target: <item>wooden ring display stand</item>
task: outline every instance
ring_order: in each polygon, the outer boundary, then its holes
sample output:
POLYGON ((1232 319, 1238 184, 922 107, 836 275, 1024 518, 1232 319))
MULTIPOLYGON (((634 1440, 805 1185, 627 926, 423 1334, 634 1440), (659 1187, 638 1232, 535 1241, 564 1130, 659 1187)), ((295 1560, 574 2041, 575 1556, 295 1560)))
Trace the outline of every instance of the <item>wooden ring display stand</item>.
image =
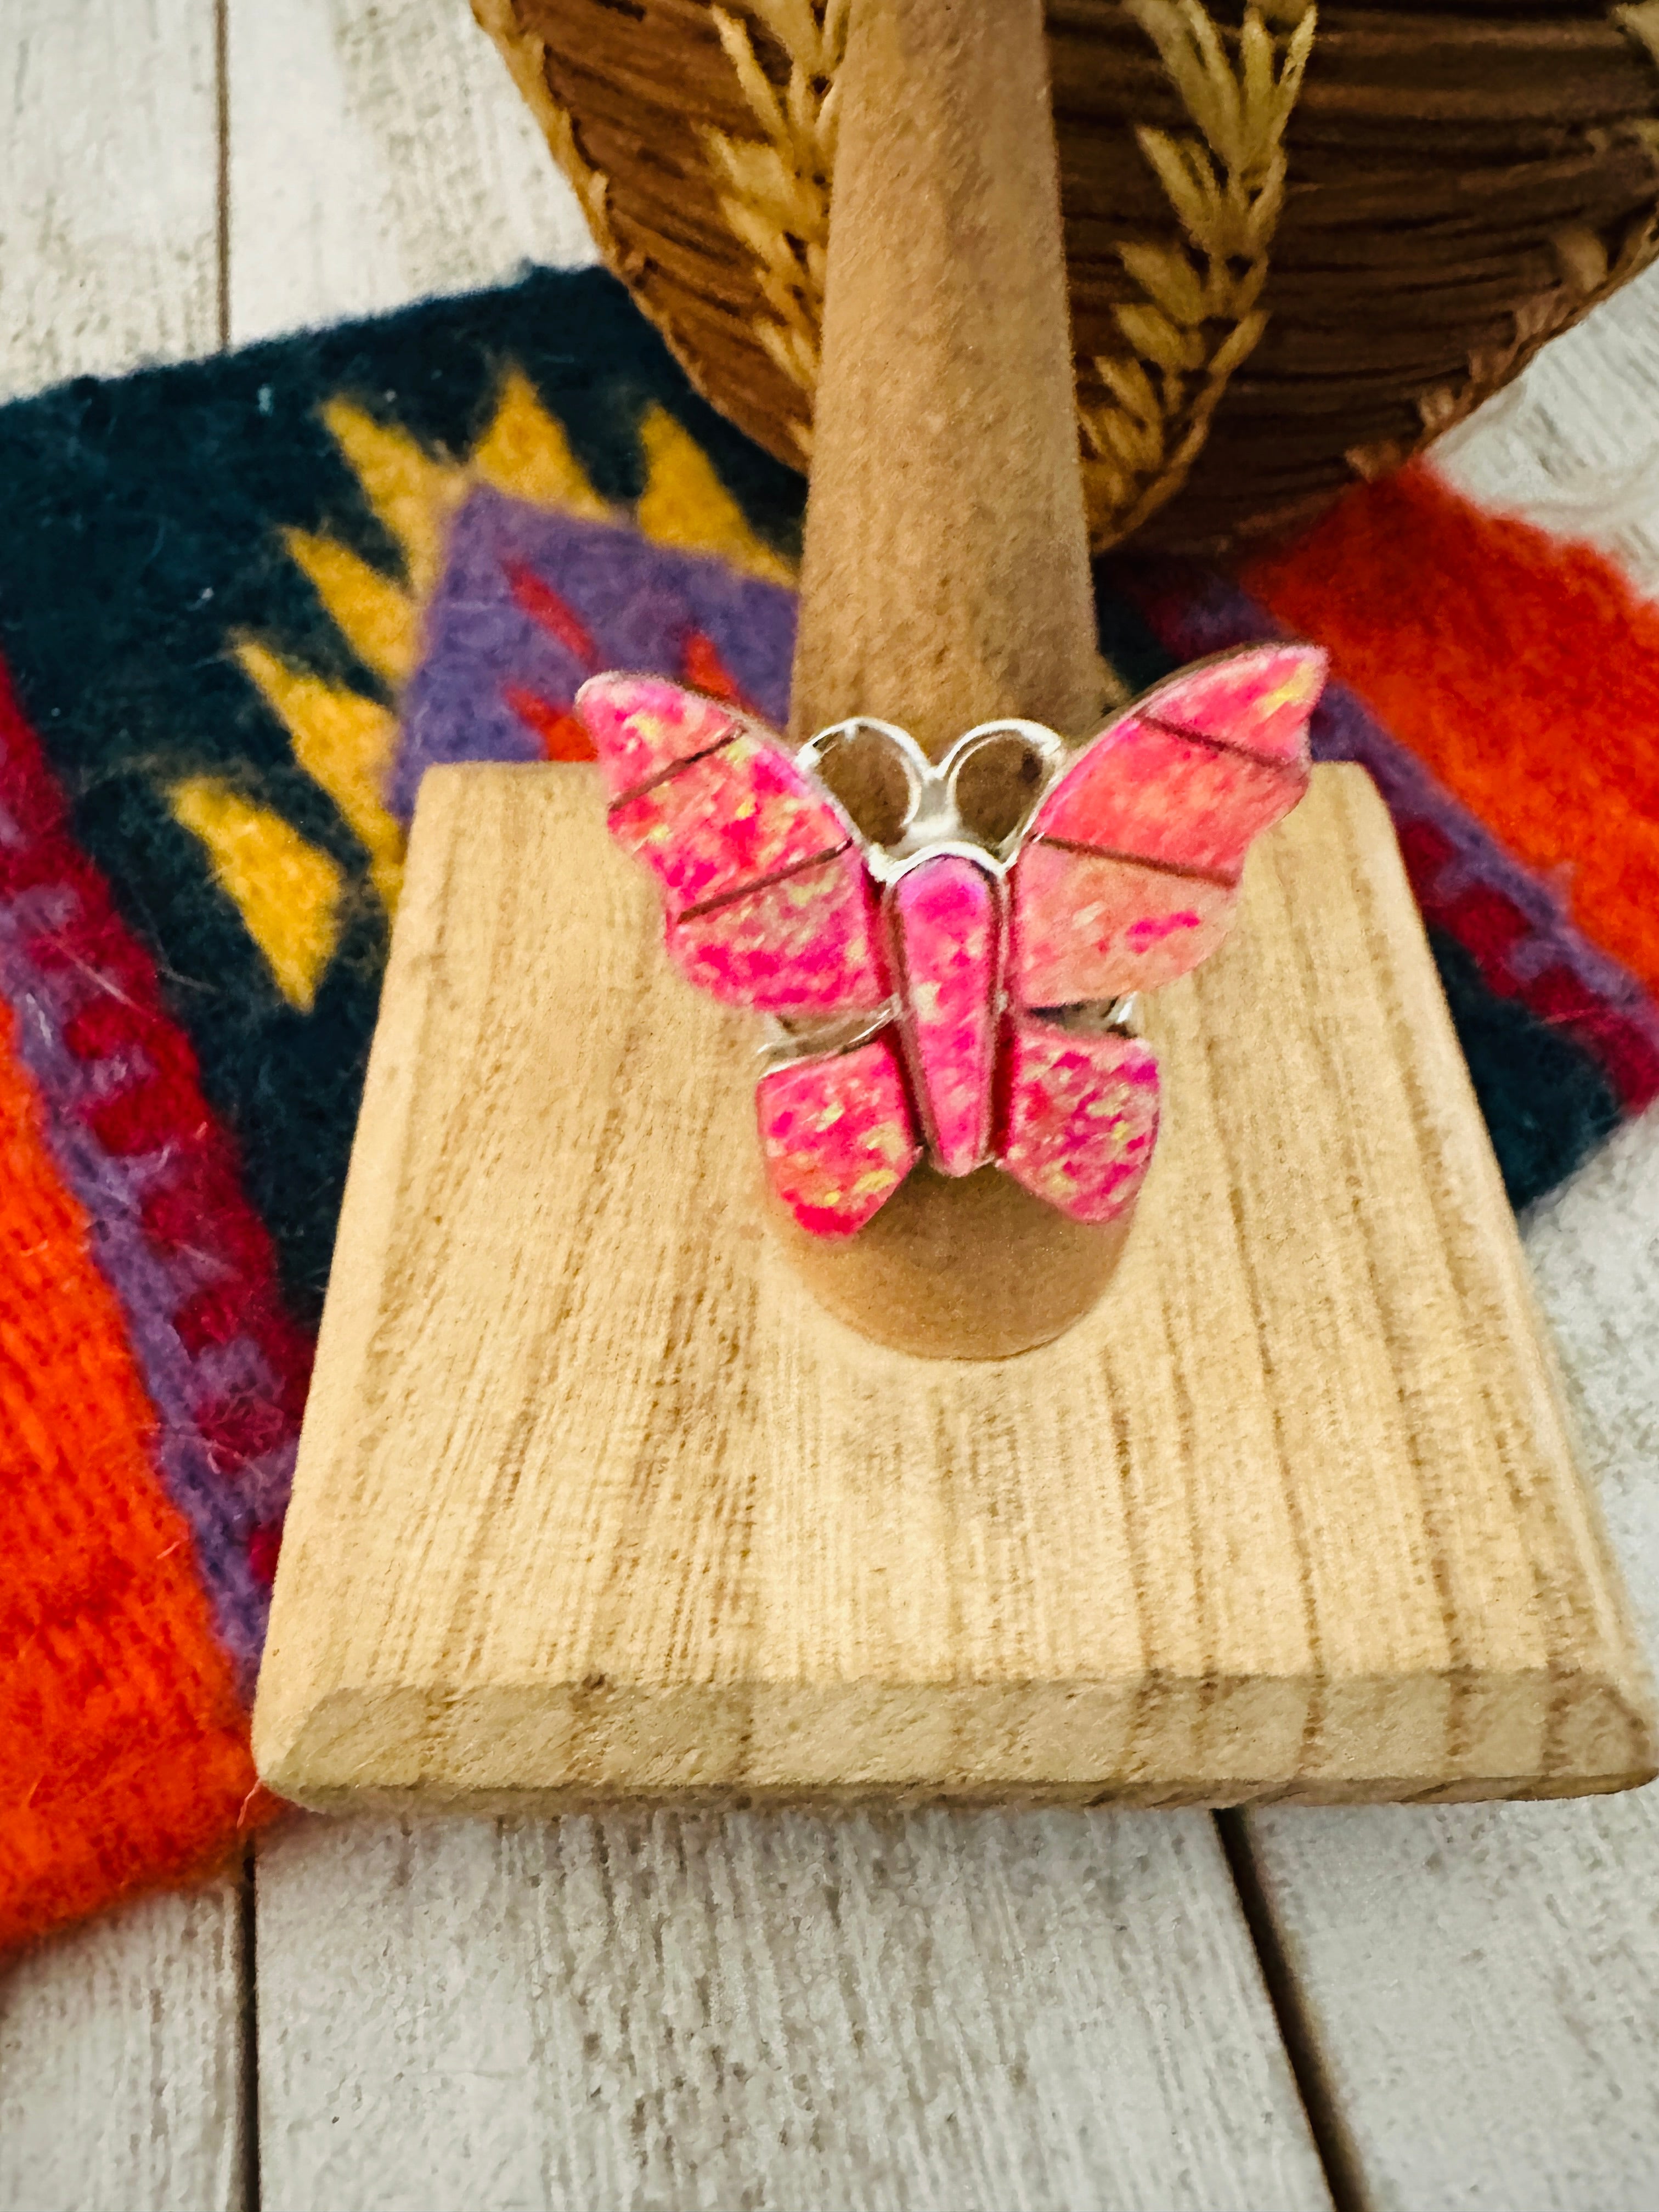
MULTIPOLYGON (((652 889, 609 844, 590 771, 550 767, 439 770, 424 783, 343 1218, 255 1713, 255 1755, 270 1786, 304 1802, 496 1811, 642 1798, 1236 1801, 1567 1794, 1631 1785, 1655 1771, 1648 1687, 1569 1437, 1516 1233, 1381 802, 1358 769, 1330 768, 1252 859, 1234 940, 1209 967, 1157 996, 1148 1022, 1165 1077, 1166 1127, 1129 1241, 1073 1238, 997 1175, 918 1183, 890 1231, 811 1279, 856 1329, 827 1314, 760 1210, 748 1025, 690 991, 663 959, 652 889)), ((865 0, 849 33, 795 691, 804 726, 863 709, 906 723, 935 752, 974 719, 1013 710, 1081 734, 1098 713, 1039 1, 865 0)))
MULTIPOLYGON (((1042 32, 1020 35, 1018 5, 994 26, 942 5, 855 13, 842 77, 840 189, 825 297, 824 372, 806 525, 791 724, 798 738, 856 712, 897 721, 937 760, 966 729, 999 716, 1024 715, 1080 738, 1099 725, 1103 696, 1071 392, 1071 356, 1053 131, 1042 32)), ((920 1355, 1003 1358, 1052 1340, 1093 1304, 1111 1276, 1128 1223, 1094 1227, 1068 1220, 990 1167, 960 1182, 921 1170, 853 1240, 816 1239, 779 1223, 793 1261, 827 1307, 868 1336, 920 1355)))

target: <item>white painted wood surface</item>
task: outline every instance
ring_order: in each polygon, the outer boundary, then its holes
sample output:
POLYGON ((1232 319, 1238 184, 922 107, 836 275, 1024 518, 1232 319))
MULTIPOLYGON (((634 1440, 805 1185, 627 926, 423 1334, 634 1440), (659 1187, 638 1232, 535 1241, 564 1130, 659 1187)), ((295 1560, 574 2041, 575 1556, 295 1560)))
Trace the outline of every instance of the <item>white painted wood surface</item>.
MULTIPOLYGON (((65 0, 46 8, 14 0, 0 15, 0 398, 33 390, 72 373, 108 373, 212 349, 217 333, 217 140, 213 0, 65 0)), ((242 2212, 242 2001, 240 1877, 225 1877, 194 1892, 149 1899, 0 1966, 0 2206, 20 2212, 242 2212)))
MULTIPOLYGON (((1302 2205, 1324 2199, 1209 1826, 1200 1815, 1057 1814, 871 1822, 584 1823, 422 1830, 297 1823, 263 1845, 258 1887, 263 2202, 282 2212, 391 2205, 1048 2203, 1302 2205)), ((1646 2207, 1659 2169, 1653 1793, 1598 1804, 1256 1814, 1249 1829, 1368 2206, 1646 2207)), ((460 0, 228 0, 228 326, 238 339, 489 280, 520 258, 586 258, 568 198, 460 0)), ((14 0, 0 21, 0 393, 212 348, 219 320, 214 0, 14 0)), ((243 2010, 237 1885, 229 1880, 100 1920, 0 1971, 0 2212, 242 2207, 243 2010)), ((1638 1604, 1659 1589, 1659 1122, 1650 1117, 1532 1228, 1532 1248, 1638 1604)), ((1469 490, 1607 542, 1659 591, 1659 270, 1543 356, 1518 389, 1462 433, 1447 468, 1469 490)))
POLYGON ((0 2205, 9 2212, 246 2212, 243 2084, 245 1996, 240 1878, 227 1875, 191 1892, 147 1898, 121 1912, 73 1929, 0 1969, 0 2205))
POLYGON ((461 0, 228 0, 229 336, 238 343, 324 321, 392 308, 428 294, 459 291, 507 278, 527 259, 568 266, 595 258, 574 196, 551 165, 539 132, 512 88, 498 55, 461 0))
POLYGON ((738 1814, 407 1829, 394 1822, 298 1826, 269 1838, 260 1853, 258 1973, 264 2203, 276 2212, 320 2206, 666 2207, 765 2212, 995 2212, 1040 2206, 1229 2212, 1328 2203, 1209 1820, 1201 1815, 931 1814, 877 1819, 738 1814))
MULTIPOLYGON (((1493 2212, 1649 2212, 1659 2191, 1659 1789, 1624 1796, 1559 1804, 1267 1813, 1249 1819, 1252 1847, 1370 2204, 1395 2212, 1493 2207, 1493 2212)), ((1608 1528, 1650 1638, 1659 1638, 1659 1109, 1627 1129, 1529 1224, 1527 1246, 1577 1404, 1587 1463, 1600 1477, 1608 1528)))
POLYGON ((211 350, 217 339, 217 151, 213 0, 9 0, 0 14, 0 399, 75 374, 119 372, 144 360, 176 358, 211 350))

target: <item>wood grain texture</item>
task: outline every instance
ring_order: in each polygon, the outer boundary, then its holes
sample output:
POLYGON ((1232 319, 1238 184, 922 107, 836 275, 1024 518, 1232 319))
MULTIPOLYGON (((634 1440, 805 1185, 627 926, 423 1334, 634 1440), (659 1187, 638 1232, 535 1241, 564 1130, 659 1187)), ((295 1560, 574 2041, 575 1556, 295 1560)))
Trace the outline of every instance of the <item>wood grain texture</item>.
POLYGON ((574 195, 549 163, 535 127, 465 6, 428 0, 380 0, 368 9, 351 0, 228 0, 229 330, 237 343, 341 317, 394 308, 427 294, 463 291, 508 277, 524 260, 574 266, 592 259, 592 247, 574 195))
MULTIPOLYGON (((1302 2002, 1314 2030, 1367 2206, 1402 2212, 1501 2206, 1512 2212, 1594 2205, 1599 2212, 1647 2212, 1659 2166, 1659 2045, 1653 1991, 1659 1980, 1659 1790, 1572 1805, 1256 1813, 1248 1821, 1253 1850, 1302 2002)), ((1527 1249, 1573 1389, 1586 1454, 1650 1643, 1659 1643, 1659 1111, 1626 1129, 1528 1225, 1527 1249)))
POLYGON ((240 1880, 228 1875, 196 1889, 143 1900, 0 1966, 0 2204, 9 2212, 245 2212, 241 2024, 246 1996, 241 1972, 240 1880))
POLYGON ((1241 927, 1218 959, 1152 1002, 1168 1118, 1127 1255, 1101 1306, 1057 1345, 1000 1365, 915 1361, 862 1342, 814 1307, 758 1224, 744 1027, 683 985, 659 955, 650 887, 609 845, 586 771, 491 769, 434 773, 425 785, 347 1196, 255 1715, 255 1754, 273 1787, 313 1804, 382 1799, 487 1807, 678 1792, 1125 1796, 1140 1800, 1505 1793, 1620 1787, 1653 1771, 1646 1692, 1593 1517, 1572 1469, 1516 1236, 1380 800, 1358 770, 1319 769, 1307 801, 1251 858, 1241 927))
MULTIPOLYGON (((365 1868, 356 1827, 302 1826, 262 1845, 265 2199, 272 2206, 550 2201, 538 2178, 568 2156, 581 2177, 629 2166, 636 2079, 672 2084, 680 2041, 649 2040, 661 1881, 656 1861, 632 1863, 612 1920, 582 1918, 571 1908, 552 1853, 573 1823, 508 1832, 517 1856, 475 1825, 427 1830, 401 1863, 365 1868), (548 1994, 547 1961, 567 1924, 591 1939, 573 2007, 605 2007, 610 1990, 628 2011, 605 2014, 613 2031, 586 2072, 520 2063, 504 2021, 518 2022, 548 1994), (629 1927, 622 1953, 645 1972, 619 1973, 601 1929, 629 1927), (325 2171, 356 2178, 334 2196, 289 2184, 325 2171), (545 2128, 550 2077, 580 2085, 545 2128), (472 2179, 482 2168, 508 2179, 494 2192, 472 2179), (526 1916, 545 1914, 550 1932, 532 1941, 526 1916)), ((1652 1794, 1577 1808, 1273 1816, 1288 1826, 1346 1833, 1371 1820, 1396 1821, 1425 1838, 1425 1856, 1396 1892, 1400 1927, 1428 1917, 1445 1929, 1425 1980, 1395 1985, 1386 1945, 1355 2002, 1384 2007, 1388 2047, 1364 2054, 1399 2101, 1369 2103, 1392 2166, 1377 2173, 1378 2201, 1437 2204, 1646 2205, 1656 2135, 1638 1984, 1620 1975, 1652 1862, 1618 1838, 1607 1850, 1581 1840, 1576 1825, 1646 1812, 1652 1794), (1559 1838, 1546 1881, 1527 1877, 1525 1855, 1499 1853, 1488 1887, 1454 1918, 1436 1881, 1447 1821, 1527 1823, 1559 1838), (1603 2009, 1551 2010, 1559 1987, 1594 2000, 1599 1972, 1612 1977, 1614 2001, 1603 2009), (1493 1962, 1506 2008, 1461 2011, 1493 1962), (1538 2155, 1531 2196, 1517 2140, 1531 2153, 1547 2125, 1563 2148, 1538 2155), (1441 1984, 1462 2032, 1437 2032, 1441 1984), (1461 2125, 1455 2107, 1472 2063, 1472 2094, 1461 2125), (1528 2006, 1547 2015, 1538 2036, 1525 2033, 1528 2006)), ((1104 1893, 1095 1852, 1047 1856, 1042 1873, 1069 1943, 1079 1930, 1102 1993, 1089 2037, 1066 2040, 1051 1982, 1018 1978, 1022 2014, 991 1980, 963 2072, 943 2081, 915 2040, 878 2051, 854 2019, 827 2077, 842 2106, 870 2128, 889 2124, 895 2176, 888 2201, 925 2205, 943 2153, 983 2100, 1006 2094, 1010 2069, 1030 2065, 1028 2134, 1009 2139, 1021 2163, 1001 2202, 1042 2202, 1018 2193, 1018 2171, 1059 2169, 1051 2202, 1295 2205, 1316 2200, 1297 2154, 1297 2118, 1279 2100, 1284 2082, 1266 2010, 1253 1997, 1230 1890, 1212 1855, 1184 1851, 1178 1881, 1163 1856, 1104 1893), (1089 2196, 1080 2174, 1109 2160, 1117 2197, 1089 2196), (1280 2135, 1254 2132, 1270 2105, 1280 2135)), ((146 6, 15 11, 3 40, 9 89, 25 79, 12 42, 37 53, 58 33, 80 105, 16 98, 1 144, 0 360, 20 391, 62 374, 212 343, 210 175, 198 246, 175 258, 131 250, 165 195, 184 138, 170 101, 198 76, 209 10, 188 36, 149 37, 158 15, 146 6), (82 173, 144 116, 168 125, 84 211, 78 232, 63 212, 75 162, 64 149, 85 148, 82 173), (53 222, 16 241, 33 208, 55 204, 53 222)), ((147 1964, 131 1968, 128 1924, 185 1911, 191 1899, 160 1899, 11 1966, 0 2001, 25 2048, 0 2042, 0 2204, 52 2209, 145 2203, 136 2178, 154 2114, 210 2067, 214 2016, 191 2008, 185 1917, 144 1937, 147 1964), (129 2127, 96 2130, 118 2109, 129 2127)), ((744 2152, 744 2106, 726 2125, 719 2100, 721 2032, 752 2020, 771 2051, 777 2014, 814 2019, 844 1956, 833 1946, 837 1894, 813 1923, 824 1948, 792 1943, 787 1912, 823 1862, 815 1822, 792 1825, 793 1873, 768 1864, 789 1905, 744 1945, 744 1931, 767 1912, 767 1889, 741 1887, 716 1858, 699 1879, 727 1905, 717 1929, 726 1972, 705 2063, 717 2093, 702 2107, 706 2131, 687 2137, 681 2202, 699 2202, 696 2168, 717 2160, 719 2201, 744 2152)), ((988 1978, 973 1948, 998 1897, 953 1823, 926 1896, 930 1904, 959 1882, 975 1909, 945 1944, 913 1918, 854 1954, 878 1996, 902 1973, 904 2000, 961 2012, 961 1990, 988 1978)), ((1609 334, 1633 292, 1545 355, 1505 428, 1572 449, 1632 405, 1634 371, 1609 334), (1577 378, 1558 385, 1547 377, 1572 347, 1577 378)), ((1568 1375, 1659 1318, 1615 1255, 1607 1311, 1562 1340, 1568 1375)), ((427 225, 471 190, 465 165, 478 158, 459 137, 444 141, 461 173, 430 171, 431 192, 398 195, 401 265, 419 270, 427 225)), ((1632 1434, 1632 1487, 1650 1484, 1659 1383, 1633 1360, 1621 1404, 1632 1434)), ((355 223, 349 133, 308 142, 303 157, 335 194, 330 216, 343 236, 355 223)), ((377 261, 385 234, 366 218, 356 293, 343 276, 331 302, 295 309, 304 320, 388 297, 377 261)), ((303 297, 305 285, 261 251, 255 216, 237 216, 236 257, 241 277, 303 297)), ((165 2150, 179 2186, 159 2203, 220 2203, 209 2157, 186 2181, 182 2135, 168 2127, 165 2150)), ((1575 477, 1576 528, 1632 488, 1623 467, 1575 477)), ((289 93, 330 82, 331 60, 295 58, 264 130, 299 129, 289 93)), ((1659 1216, 1650 1183, 1620 1186, 1601 1222, 1638 1227, 1659 1216)), ((471 242, 484 275, 509 258, 497 210, 482 218, 471 242)), ((1093 1817, 1135 1843, 1189 1819, 1093 1817)), ((399 82, 394 61, 376 64, 372 99, 388 97, 399 82)), ((369 8, 353 15, 361 36, 398 11, 369 8)), ((497 96, 481 88, 477 114, 488 131, 497 96)), ((239 2050, 235 2021, 217 2015, 225 2050, 239 2050)), ((1004 1816, 1010 1830, 1073 1815, 1004 1816)), ((830 2192, 801 2185, 793 2201, 821 2204, 830 2192)), ((763 2203, 789 2201, 779 2172, 763 2203)), ((1358 1957, 1338 1955, 1337 1972, 1360 1976, 1358 1957)), ((269 0, 271 17, 293 14, 295 0, 269 0)), ((855 2159, 845 2141, 834 2147, 840 2172, 855 2159)), ((1349 1908, 1363 1902, 1363 1871, 1350 1886, 1349 1908)), ((304 36, 332 34, 312 11, 304 36)), ((371 116, 369 131, 390 133, 391 120, 371 116)), ((424 14, 447 14, 446 0, 428 0, 424 14)))
POLYGON ((261 1850, 259 1977, 266 2203, 422 2212, 434 2204, 770 2212, 1297 2212, 1328 2203, 1209 1823, 1194 1814, 1144 1817, 1068 1811, 1025 1814, 615 1816, 539 1824, 309 1824, 268 1838, 261 1850))
POLYGON ((0 21, 0 395, 3 399, 75 374, 108 373, 210 349, 217 338, 216 143, 213 0, 67 0, 50 7, 9 6, 0 21))
MULTIPOLYGON (((1501 2205, 1522 2212, 1573 2204, 1632 2212, 1650 2203, 1659 2158, 1659 2069, 1655 2063, 1651 1991, 1659 1975, 1659 1792, 1566 1807, 1249 1814, 1248 1834, 1318 2045, 1364 2205, 1413 2212, 1501 2205)), ((1583 1452, 1650 1650, 1659 1649, 1659 1114, 1621 1133, 1525 1226, 1526 1249, 1576 1409, 1583 1452)), ((1650 271, 1547 350, 1514 388, 1436 449, 1436 464, 1469 496, 1605 547, 1650 594, 1659 591, 1659 276, 1650 271)))
MULTIPOLYGON (((260 1840, 258 1878, 263 2196, 270 2207, 557 2204, 929 2206, 1322 2206, 1326 2200, 1225 1869, 1196 1818, 1133 1826, 1094 1815, 1085 1843, 1054 1842, 1043 1814, 1007 1822, 1013 1838, 901 1818, 884 1857, 862 1846, 853 1880, 833 1881, 821 1823, 728 1820, 687 1855, 585 1821, 505 1832, 457 1822, 419 1832, 309 1822, 260 1840), (1077 2027, 1056 2005, 1054 1950, 1031 1947, 1046 1925, 1065 1933, 1062 1988, 1083 1995, 1077 2027)), ((392 301, 379 261, 386 234, 362 215, 354 132, 317 129, 305 144, 337 255, 327 285, 307 291, 318 259, 303 223, 266 235, 244 191, 234 216, 237 334, 392 301)), ((473 204, 472 147, 443 124, 432 143, 459 167, 423 167, 421 191, 374 191, 398 267, 429 267, 425 234, 455 198, 473 204)), ((518 247, 515 215, 494 203, 455 240, 477 257, 453 281, 481 283, 518 247)), ((327 10, 272 0, 264 13, 289 21, 307 101, 339 75, 327 53, 303 59, 303 40, 331 36, 327 10)), ((370 143, 385 139, 400 64, 385 53, 362 73, 370 143)), ((516 96, 499 64, 473 111, 485 135, 517 129, 516 96)), ((293 102, 260 116, 274 88, 247 81, 240 108, 278 158, 293 102)), ((353 15, 365 40, 408 11, 378 8, 353 15)), ((454 9, 427 0, 422 22, 454 9)))

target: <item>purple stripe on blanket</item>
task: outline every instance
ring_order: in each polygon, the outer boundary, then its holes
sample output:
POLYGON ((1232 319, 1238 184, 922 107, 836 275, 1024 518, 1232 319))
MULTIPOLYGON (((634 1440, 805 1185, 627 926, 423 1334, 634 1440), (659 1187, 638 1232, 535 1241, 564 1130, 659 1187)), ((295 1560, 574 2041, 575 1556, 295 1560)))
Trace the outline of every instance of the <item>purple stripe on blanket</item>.
POLYGON ((78 1112, 111 1088, 110 1061, 78 1059, 64 1042, 65 1027, 100 988, 100 979, 79 966, 46 973, 28 955, 31 940, 74 926, 76 894, 67 886, 52 886, 0 903, 0 989, 15 1013, 17 1050, 43 1101, 46 1140, 64 1182, 89 1217, 93 1255, 121 1306, 132 1350, 158 1422, 157 1455, 167 1492, 189 1522, 219 1635, 231 1656, 244 1694, 251 1694, 269 1611, 269 1592, 249 1565, 249 1539, 255 1528, 279 1518, 287 1498, 296 1446, 289 1439, 229 1476, 218 1463, 198 1423, 197 1411, 249 1390, 270 1399, 276 1386, 263 1352, 246 1337, 192 1354, 180 1340, 172 1316, 219 1272, 210 1255, 160 1251, 143 1230, 141 1215, 146 1195, 169 1168, 165 1154, 118 1158, 103 1147, 78 1112))
POLYGON ((532 506, 484 486, 471 492, 453 524, 444 573, 427 613, 422 660, 404 696, 399 748, 387 801, 403 820, 411 817, 421 776, 430 766, 471 761, 533 761, 544 757, 542 744, 512 700, 515 690, 565 709, 585 677, 611 667, 694 681, 685 657, 689 641, 697 635, 711 643, 738 689, 776 726, 786 723, 795 620, 793 595, 780 586, 735 574, 724 562, 654 544, 629 526, 589 521, 532 506), (538 618, 514 588, 514 573, 526 570, 556 595, 592 641, 588 653, 538 618))

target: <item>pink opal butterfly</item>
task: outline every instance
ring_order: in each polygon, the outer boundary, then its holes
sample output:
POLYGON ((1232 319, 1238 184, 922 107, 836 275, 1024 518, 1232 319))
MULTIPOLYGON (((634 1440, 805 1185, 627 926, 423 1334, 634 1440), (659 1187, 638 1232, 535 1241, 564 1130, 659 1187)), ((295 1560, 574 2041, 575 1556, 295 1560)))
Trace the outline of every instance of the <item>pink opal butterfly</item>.
POLYGON ((1083 1222, 1107 1222, 1131 1205, 1151 1159, 1159 1111, 1153 1054, 1124 1027, 1127 999, 1182 975, 1218 947, 1230 927, 1248 846, 1296 804, 1308 781, 1308 720, 1324 682, 1325 656, 1312 647, 1255 647, 1188 668, 1146 693, 1074 753, 1040 725, 1004 720, 969 732, 936 769, 902 731, 862 716, 821 732, 798 751, 739 708, 652 678, 607 673, 584 684, 575 703, 600 762, 613 836, 653 872, 665 903, 667 949, 688 977, 720 1000, 779 1018, 784 1046, 757 1092, 761 1143, 775 1194, 809 1232, 839 1237, 862 1228, 926 1153, 941 1174, 962 1176, 993 1161, 1036 1196, 1083 1222), (826 781, 838 748, 858 741, 881 746, 903 777, 908 800, 892 836, 865 836, 826 781), (994 748, 1009 756, 1000 790, 1035 784, 1012 823, 976 819, 972 790, 994 748))

